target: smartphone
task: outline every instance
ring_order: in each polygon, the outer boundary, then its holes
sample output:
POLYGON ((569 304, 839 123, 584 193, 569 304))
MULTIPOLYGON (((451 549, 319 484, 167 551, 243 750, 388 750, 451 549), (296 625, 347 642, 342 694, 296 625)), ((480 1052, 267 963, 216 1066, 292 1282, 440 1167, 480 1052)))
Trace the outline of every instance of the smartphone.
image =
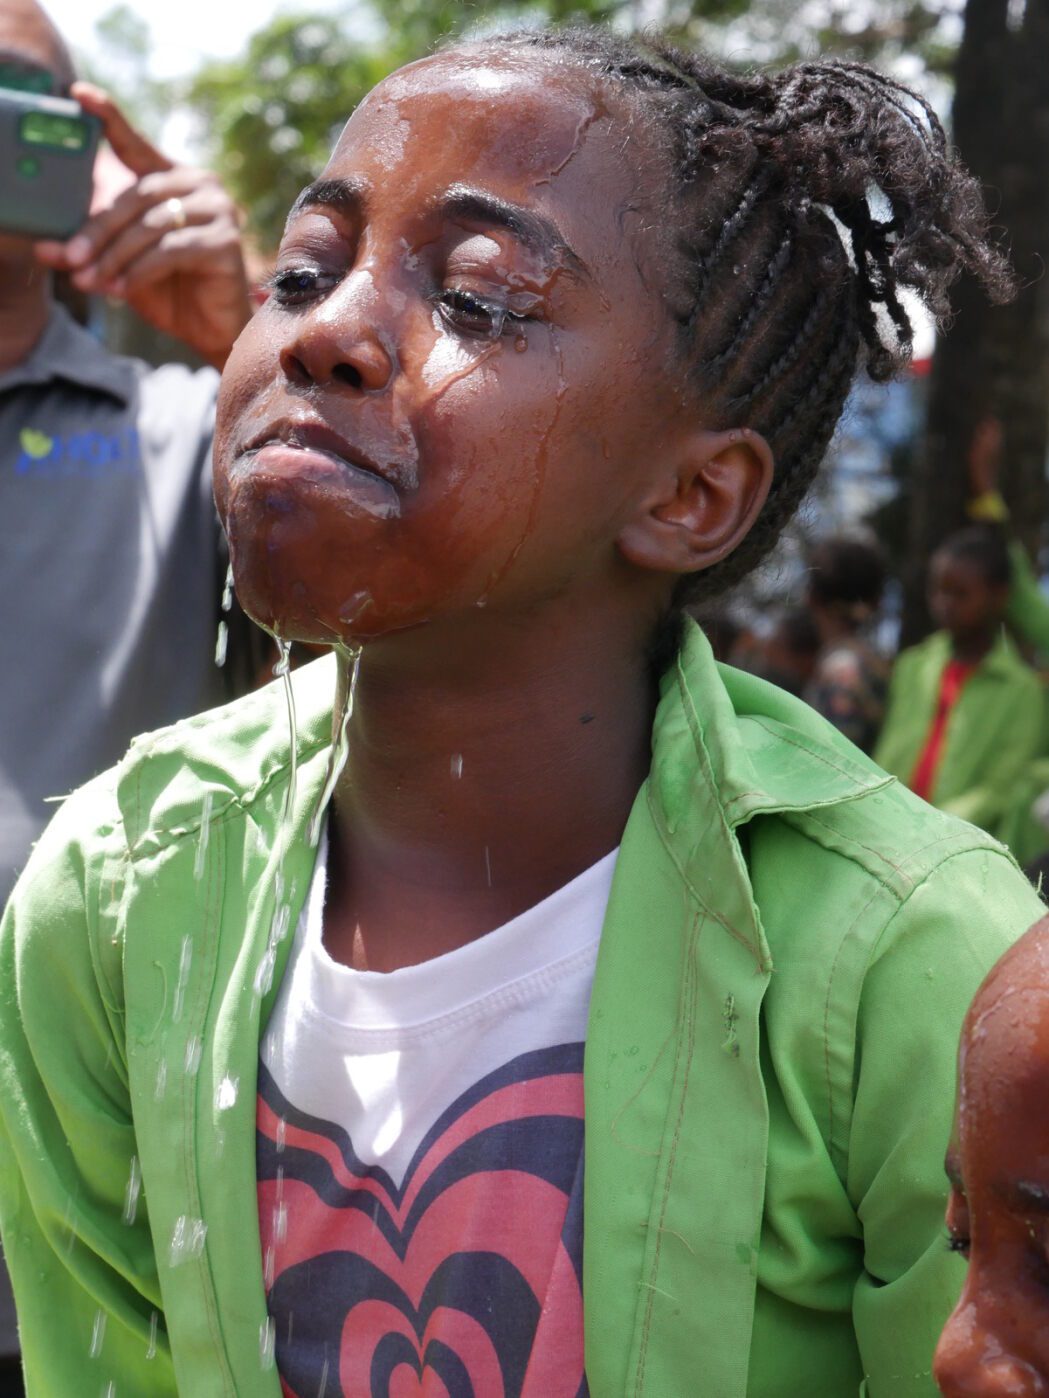
POLYGON ((33 238, 66 239, 76 232, 87 217, 91 197, 94 160, 102 124, 74 101, 0 86, 0 231, 33 238))

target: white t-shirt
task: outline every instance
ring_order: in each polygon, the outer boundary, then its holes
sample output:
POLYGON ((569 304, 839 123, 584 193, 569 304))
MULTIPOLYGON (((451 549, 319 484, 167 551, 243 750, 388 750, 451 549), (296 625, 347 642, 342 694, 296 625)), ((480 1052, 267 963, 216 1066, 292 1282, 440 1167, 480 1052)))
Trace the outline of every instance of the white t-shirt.
POLYGON ((571 1398, 584 1394, 581 1274, 582 1248, 583 1045, 595 960, 616 857, 614 852, 510 923, 449 954, 387 974, 356 971, 333 961, 322 944, 326 849, 323 843, 284 979, 262 1043, 257 1111, 259 1212, 269 1306, 284 1394, 310 1398, 320 1392, 368 1398, 442 1383, 449 1393, 571 1398))

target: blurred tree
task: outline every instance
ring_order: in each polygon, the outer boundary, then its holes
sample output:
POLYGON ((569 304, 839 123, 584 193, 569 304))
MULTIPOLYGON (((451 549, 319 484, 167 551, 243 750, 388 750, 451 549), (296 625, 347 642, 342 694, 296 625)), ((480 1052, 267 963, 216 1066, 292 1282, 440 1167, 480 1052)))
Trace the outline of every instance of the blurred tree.
POLYGON ((129 3, 118 3, 99 17, 94 27, 94 45, 91 53, 77 55, 79 74, 112 93, 136 125, 155 141, 159 138, 169 104, 169 84, 151 77, 152 38, 149 23, 129 3))
POLYGON ((1005 446, 1002 485, 1018 535, 1033 553, 1038 551, 1046 518, 1046 461, 1049 444, 1049 289, 1045 277, 1049 240, 1049 0, 968 0, 954 74, 953 136, 963 158, 981 180, 1020 281, 1019 294, 1011 305, 990 308, 975 285, 963 281, 954 300, 958 311, 950 333, 940 341, 934 358, 925 447, 920 455, 913 484, 908 574, 905 578, 904 640, 914 639, 929 627, 924 597, 924 576, 929 556, 944 537, 965 522, 969 451, 975 427, 983 416, 995 416, 1003 425, 1005 446))

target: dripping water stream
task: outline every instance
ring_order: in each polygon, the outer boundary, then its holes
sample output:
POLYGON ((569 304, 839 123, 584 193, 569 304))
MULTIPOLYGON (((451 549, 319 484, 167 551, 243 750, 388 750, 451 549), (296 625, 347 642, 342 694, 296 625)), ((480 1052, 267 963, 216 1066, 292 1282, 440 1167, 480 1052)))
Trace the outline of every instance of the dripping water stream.
POLYGON ((335 734, 329 755, 324 785, 310 822, 308 835, 311 846, 317 847, 328 806, 347 760, 349 747, 349 731, 353 713, 362 650, 358 647, 339 652, 350 664, 349 678, 343 696, 335 734))

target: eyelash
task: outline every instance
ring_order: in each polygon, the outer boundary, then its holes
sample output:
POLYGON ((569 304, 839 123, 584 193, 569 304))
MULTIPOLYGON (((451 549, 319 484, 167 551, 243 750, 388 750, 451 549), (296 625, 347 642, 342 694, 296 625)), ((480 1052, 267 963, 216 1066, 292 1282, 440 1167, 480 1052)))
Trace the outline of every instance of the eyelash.
POLYGON ((332 286, 337 279, 334 275, 323 273, 313 268, 301 267, 281 270, 271 275, 265 284, 276 302, 283 306, 294 306, 301 305, 322 291, 331 287, 322 287, 318 284, 326 279, 332 286))
MULTIPOLYGON (((457 288, 444 288, 433 295, 431 299, 444 319, 460 333, 497 340, 505 333, 508 322, 520 324, 533 320, 532 316, 514 311, 502 304, 490 301, 474 293, 457 288), (469 324, 466 319, 471 316, 487 318, 487 324, 469 324)), ((274 273, 265 284, 275 301, 283 307, 294 307, 304 304, 332 286, 338 279, 332 274, 326 274, 312 268, 303 267, 285 269, 274 273)))
POLYGON ((456 288, 444 288, 431 298, 442 316, 453 328, 465 334, 498 340, 505 332, 508 322, 519 324, 535 319, 525 314, 516 312, 501 304, 489 301, 475 293, 456 288), (490 318, 488 326, 472 326, 465 323, 465 317, 479 313, 490 318))

